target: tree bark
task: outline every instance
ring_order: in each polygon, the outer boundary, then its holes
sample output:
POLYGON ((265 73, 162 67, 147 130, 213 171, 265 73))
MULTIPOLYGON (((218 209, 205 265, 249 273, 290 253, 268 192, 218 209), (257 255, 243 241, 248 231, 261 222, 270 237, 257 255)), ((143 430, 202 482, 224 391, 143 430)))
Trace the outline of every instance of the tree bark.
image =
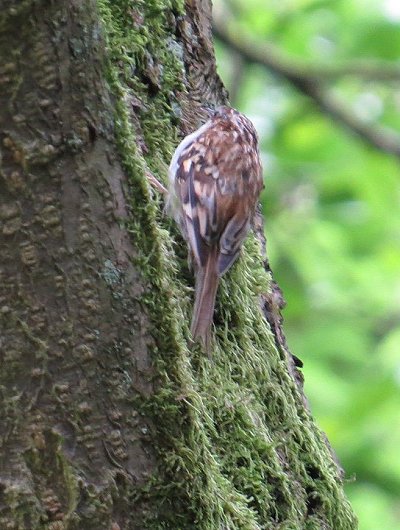
POLYGON ((216 72, 210 29, 209 1, 152 0, 148 1, 111 0, 58 2, 43 0, 1 0, 0 5, 0 408, 0 528, 5 530, 246 529, 354 529, 357 524, 343 492, 341 471, 307 409, 298 373, 286 348, 280 325, 280 294, 261 255, 259 239, 252 235, 240 260, 222 283, 217 299, 214 355, 210 361, 198 347, 191 345, 188 327, 192 307, 193 277, 187 266, 185 245, 172 222, 163 215, 162 198, 148 188, 146 170, 165 180, 166 167, 180 135, 189 133, 203 120, 202 105, 224 101, 226 96, 216 72))

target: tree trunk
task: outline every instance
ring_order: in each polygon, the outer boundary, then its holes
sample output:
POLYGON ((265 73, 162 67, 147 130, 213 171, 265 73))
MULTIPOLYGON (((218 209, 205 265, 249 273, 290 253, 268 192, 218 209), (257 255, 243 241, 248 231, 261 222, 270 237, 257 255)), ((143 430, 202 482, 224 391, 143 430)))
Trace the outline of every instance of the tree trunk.
POLYGON ((1 363, 0 528, 6 530, 249 529, 353 529, 357 525, 342 489, 341 471, 307 410, 297 372, 286 349, 280 327, 278 291, 262 261, 258 239, 252 235, 239 262, 224 279, 217 298, 214 356, 210 359, 190 342, 189 326, 194 280, 187 266, 185 245, 172 221, 163 216, 162 198, 148 188, 146 169, 165 180, 166 168, 180 134, 187 134, 201 123, 201 104, 224 101, 225 94, 217 76, 210 34, 210 6, 208 1, 152 0, 74 0, 67 2, 2 0, 0 6, 0 355, 1 363))

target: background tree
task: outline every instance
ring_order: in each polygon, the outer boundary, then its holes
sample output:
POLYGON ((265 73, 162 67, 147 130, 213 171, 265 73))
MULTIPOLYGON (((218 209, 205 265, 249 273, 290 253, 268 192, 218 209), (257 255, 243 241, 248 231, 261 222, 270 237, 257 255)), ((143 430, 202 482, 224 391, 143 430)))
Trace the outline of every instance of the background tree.
POLYGON ((256 120, 261 135, 266 178, 264 201, 269 253, 273 269, 288 302, 284 315, 289 344, 304 361, 305 387, 312 409, 333 445, 351 480, 344 485, 360 521, 360 530, 400 529, 399 395, 400 287, 399 147, 400 111, 399 103, 400 3, 392 0, 342 1, 259 1, 214 2, 214 17, 219 67, 235 104, 256 120))
POLYGON ((1 363, 1 420, 0 527, 6 529, 195 529, 328 528, 338 530, 355 529, 355 519, 342 490, 342 475, 321 432, 315 426, 305 404, 300 377, 285 347, 279 320, 280 294, 260 253, 260 238, 250 237, 243 257, 221 284, 216 313, 216 347, 211 361, 200 349, 188 346, 193 279, 187 265, 186 249, 173 224, 163 216, 161 199, 149 189, 146 174, 150 170, 162 179, 178 138, 200 124, 202 104, 224 101, 225 95, 215 69, 210 32, 210 5, 204 2, 102 0, 64 3, 27 1, 2 3, 0 13, 0 99, 1 363))

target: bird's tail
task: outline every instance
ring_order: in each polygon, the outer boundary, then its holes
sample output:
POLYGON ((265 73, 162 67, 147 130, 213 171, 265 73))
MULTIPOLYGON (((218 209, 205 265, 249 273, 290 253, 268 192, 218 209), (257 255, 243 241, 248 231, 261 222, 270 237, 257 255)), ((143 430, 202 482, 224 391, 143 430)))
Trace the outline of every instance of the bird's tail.
POLYGON ((201 341, 205 348, 208 354, 210 354, 211 344, 211 328, 219 279, 217 271, 217 264, 218 248, 212 248, 209 253, 206 265, 198 269, 196 279, 196 283, 195 302, 193 311, 193 315, 191 327, 191 331, 193 338, 201 341))

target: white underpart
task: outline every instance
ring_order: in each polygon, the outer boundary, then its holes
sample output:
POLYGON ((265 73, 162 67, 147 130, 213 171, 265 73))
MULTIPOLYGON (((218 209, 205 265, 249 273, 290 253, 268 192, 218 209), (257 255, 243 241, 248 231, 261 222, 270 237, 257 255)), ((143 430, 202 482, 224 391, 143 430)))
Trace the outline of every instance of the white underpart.
POLYGON ((182 140, 176 149, 171 161, 169 168, 169 174, 170 192, 174 193, 174 183, 178 168, 178 162, 179 158, 184 150, 202 134, 211 126, 211 120, 208 120, 205 124, 182 140))
MULTIPOLYGON (((205 124, 191 134, 185 137, 180 143, 176 149, 172 158, 169 168, 169 199, 172 203, 169 208, 174 217, 176 222, 180 225, 180 219, 179 208, 183 207, 185 213, 188 218, 193 220, 193 215, 191 201, 189 196, 189 203, 184 205, 179 204, 180 198, 176 196, 175 181, 178 169, 178 165, 179 159, 185 149, 207 130, 212 124, 211 120, 208 120, 205 124)), ((193 223, 189 223, 185 222, 186 236, 188 239, 196 260, 200 267, 201 263, 196 235, 194 230, 193 223)), ((204 224, 203 220, 199 218, 199 222, 204 224)))

